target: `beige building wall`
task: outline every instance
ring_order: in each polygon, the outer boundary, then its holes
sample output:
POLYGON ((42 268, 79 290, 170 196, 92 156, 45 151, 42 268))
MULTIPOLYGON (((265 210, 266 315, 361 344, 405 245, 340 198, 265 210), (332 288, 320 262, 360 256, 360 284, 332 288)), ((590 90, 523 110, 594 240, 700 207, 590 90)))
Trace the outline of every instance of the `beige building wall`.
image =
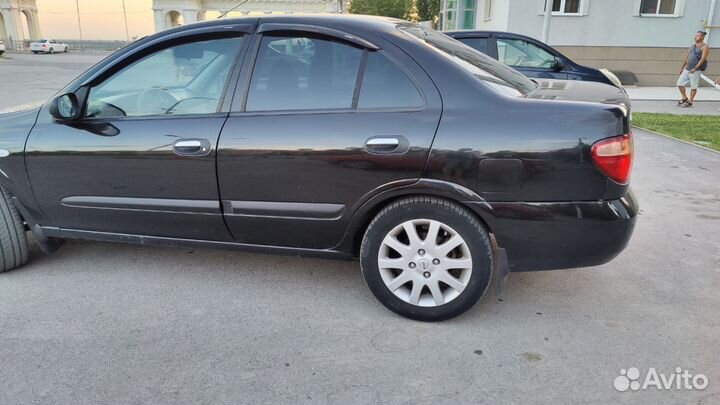
MULTIPOLYGON (((578 63, 597 68, 606 68, 612 71, 616 70, 629 71, 633 72, 638 79, 641 86, 672 86, 676 84, 682 63, 688 52, 688 48, 631 47, 560 46, 555 46, 559 51, 578 63)), ((720 77, 720 49, 711 49, 709 66, 705 74, 714 80, 720 77)))

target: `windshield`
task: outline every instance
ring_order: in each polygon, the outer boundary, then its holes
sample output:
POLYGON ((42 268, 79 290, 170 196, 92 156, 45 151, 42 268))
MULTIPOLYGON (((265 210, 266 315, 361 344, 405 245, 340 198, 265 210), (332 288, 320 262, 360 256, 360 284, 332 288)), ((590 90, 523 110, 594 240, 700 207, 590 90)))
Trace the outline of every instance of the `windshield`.
POLYGON ((497 91, 516 96, 525 95, 535 90, 536 84, 521 73, 469 47, 450 37, 432 29, 427 29, 414 24, 400 24, 397 28, 413 37, 419 39, 450 60, 462 67, 497 91))

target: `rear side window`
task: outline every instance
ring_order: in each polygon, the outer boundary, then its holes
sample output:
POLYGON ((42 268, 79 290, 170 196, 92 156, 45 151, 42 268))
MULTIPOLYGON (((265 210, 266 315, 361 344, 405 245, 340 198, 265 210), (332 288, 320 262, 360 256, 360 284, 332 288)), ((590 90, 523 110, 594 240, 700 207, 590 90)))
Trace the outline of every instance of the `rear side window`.
POLYGON ((352 107, 354 94, 363 53, 362 49, 349 44, 322 38, 297 36, 288 37, 264 36, 262 41, 252 76, 246 107, 246 111, 268 111, 322 109, 348 109, 352 107))
POLYGON ((488 49, 488 38, 458 38, 459 41, 482 53, 487 55, 489 54, 488 49))
POLYGON ((419 107, 423 105, 423 99, 417 88, 404 71, 386 57, 377 52, 369 52, 364 76, 362 80, 362 85, 358 101, 358 108, 392 108, 419 107))

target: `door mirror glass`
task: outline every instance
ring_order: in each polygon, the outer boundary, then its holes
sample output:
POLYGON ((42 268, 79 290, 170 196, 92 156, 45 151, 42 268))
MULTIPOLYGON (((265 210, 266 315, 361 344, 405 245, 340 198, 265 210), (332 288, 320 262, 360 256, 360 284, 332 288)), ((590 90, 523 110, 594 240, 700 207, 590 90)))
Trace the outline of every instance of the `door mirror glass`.
POLYGON ((553 62, 552 68, 555 72, 559 72, 565 69, 565 65, 563 61, 559 58, 556 57, 553 62))
POLYGON ((53 117, 59 120, 67 121, 76 119, 79 115, 79 104, 76 95, 72 93, 68 93, 55 98, 50 105, 50 112, 53 117))

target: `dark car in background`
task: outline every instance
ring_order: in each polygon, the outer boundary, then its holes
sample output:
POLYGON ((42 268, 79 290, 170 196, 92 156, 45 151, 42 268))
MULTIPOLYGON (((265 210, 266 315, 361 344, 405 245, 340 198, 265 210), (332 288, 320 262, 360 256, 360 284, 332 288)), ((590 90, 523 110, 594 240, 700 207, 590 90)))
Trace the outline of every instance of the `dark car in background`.
POLYGON ((574 80, 598 82, 615 86, 621 88, 622 84, 614 74, 606 69, 598 69, 581 65, 576 63, 553 48, 542 42, 530 37, 514 33, 494 31, 453 31, 446 34, 471 47, 519 71, 528 77, 535 78, 549 78, 565 80, 574 80))
POLYGON ((529 271, 594 266, 609 262, 627 246, 639 208, 629 186, 633 149, 628 110, 620 103, 573 93, 567 85, 546 89, 518 72, 438 32, 396 19, 349 16, 295 16, 289 15, 220 20, 174 28, 134 42, 88 70, 42 106, 0 116, 0 271, 16 268, 28 260, 27 228, 46 252, 54 251, 65 238, 166 245, 212 247, 360 260, 363 275, 373 294, 389 309, 414 320, 437 321, 459 315, 474 305, 488 288, 492 276, 501 277, 508 271, 529 271))

